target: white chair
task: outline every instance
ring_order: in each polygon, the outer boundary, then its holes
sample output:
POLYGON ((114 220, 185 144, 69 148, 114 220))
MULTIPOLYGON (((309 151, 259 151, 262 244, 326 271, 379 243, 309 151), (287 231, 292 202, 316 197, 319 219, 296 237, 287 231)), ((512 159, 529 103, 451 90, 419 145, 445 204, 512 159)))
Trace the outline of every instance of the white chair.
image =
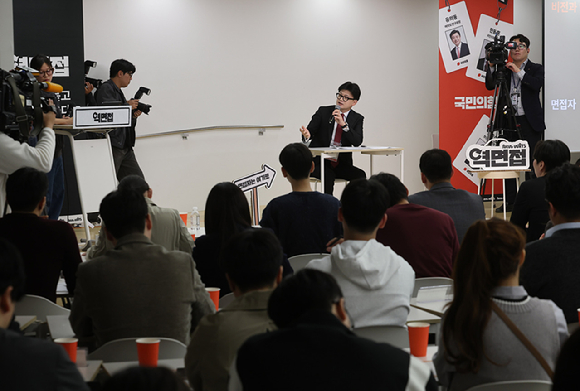
POLYGON ((47 322, 46 315, 70 315, 70 310, 64 308, 43 297, 32 295, 25 295, 20 301, 16 303, 15 310, 15 315, 32 315, 36 316, 37 320, 41 322, 47 322))
POLYGON ((316 259, 320 259, 330 254, 318 253, 314 253, 310 254, 306 254, 298 255, 288 258, 288 261, 292 267, 292 268, 295 273, 304 268, 311 260, 316 259))
POLYGON ((223 309, 233 301, 235 300, 235 298, 233 292, 225 295, 219 299, 219 305, 220 309, 223 309))
MULTIPOLYGON (((138 361, 138 357, 136 343, 137 338, 124 338, 111 341, 103 345, 93 352, 88 355, 88 360, 101 360, 104 362, 125 362, 138 361)), ((159 355, 159 359, 180 359, 185 357, 187 348, 186 345, 177 340, 169 338, 160 338, 159 355)))
POLYGON ((490 383, 477 386, 469 388, 468 391, 550 391, 552 387, 552 383, 548 381, 532 380, 525 380, 523 381, 506 381, 490 383))
POLYGON ((453 286, 453 280, 449 278, 443 277, 426 277, 424 278, 419 278, 415 279, 415 284, 413 292, 412 297, 417 297, 418 292, 420 288, 428 286, 449 285, 453 286))
POLYGON ((370 339, 376 342, 387 343, 399 348, 409 348, 408 328, 392 326, 369 326, 367 327, 354 328, 353 332, 360 337, 370 339))

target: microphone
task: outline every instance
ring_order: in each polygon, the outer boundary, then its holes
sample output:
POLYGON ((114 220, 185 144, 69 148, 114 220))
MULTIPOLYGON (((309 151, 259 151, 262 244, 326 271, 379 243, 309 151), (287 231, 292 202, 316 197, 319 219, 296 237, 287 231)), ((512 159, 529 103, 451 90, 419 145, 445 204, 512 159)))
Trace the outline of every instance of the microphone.
POLYGON ((59 93, 63 91, 63 87, 60 85, 55 83, 49 82, 39 82, 40 88, 48 92, 59 93))
MULTIPOLYGON (((329 121, 329 125, 330 124, 334 121, 334 117, 332 114, 329 121)), ((335 110, 339 110, 342 108, 338 105, 335 105, 335 110)))

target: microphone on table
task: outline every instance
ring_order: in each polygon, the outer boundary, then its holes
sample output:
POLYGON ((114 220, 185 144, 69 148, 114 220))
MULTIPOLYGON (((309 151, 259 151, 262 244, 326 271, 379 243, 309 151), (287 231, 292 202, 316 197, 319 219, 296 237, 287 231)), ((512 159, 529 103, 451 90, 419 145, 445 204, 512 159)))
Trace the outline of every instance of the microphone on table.
MULTIPOLYGON (((332 114, 329 121, 329 125, 330 124, 334 121, 334 117, 332 114)), ((338 105, 335 105, 335 110, 339 110, 342 108, 338 105)))

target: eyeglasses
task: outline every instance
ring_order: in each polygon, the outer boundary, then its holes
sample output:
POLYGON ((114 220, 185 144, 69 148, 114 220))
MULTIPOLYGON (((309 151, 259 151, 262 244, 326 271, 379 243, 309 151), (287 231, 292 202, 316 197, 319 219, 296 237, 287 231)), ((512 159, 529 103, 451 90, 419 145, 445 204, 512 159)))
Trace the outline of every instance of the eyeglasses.
MULTIPOLYGON (((524 50, 527 48, 526 44, 520 43, 521 44, 517 45, 517 49, 518 48, 524 50)), ((516 48, 514 48, 510 50, 515 50, 516 48)))
POLYGON ((44 71, 40 71, 38 72, 40 76, 49 76, 53 74, 54 70, 54 68, 49 68, 48 70, 44 71))
POLYGON ((336 93, 336 98, 342 101, 355 100, 354 98, 351 98, 347 96, 343 95, 339 93, 336 93))

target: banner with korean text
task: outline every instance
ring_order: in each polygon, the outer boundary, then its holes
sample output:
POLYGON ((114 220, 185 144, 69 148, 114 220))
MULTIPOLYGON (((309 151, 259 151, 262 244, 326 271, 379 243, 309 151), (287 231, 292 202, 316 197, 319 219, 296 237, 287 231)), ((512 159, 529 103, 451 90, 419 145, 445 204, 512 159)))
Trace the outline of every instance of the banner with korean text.
POLYGON ((494 40, 494 35, 505 36, 506 43, 513 34, 513 5, 511 1, 506 6, 498 1, 464 0, 439 0, 439 147, 447 151, 453 160, 454 172, 452 183, 456 188, 461 188, 476 193, 478 177, 469 172, 470 168, 466 154, 468 148, 475 144, 484 145, 487 141, 487 127, 492 107, 493 91, 488 91, 485 86, 485 46, 494 40))

